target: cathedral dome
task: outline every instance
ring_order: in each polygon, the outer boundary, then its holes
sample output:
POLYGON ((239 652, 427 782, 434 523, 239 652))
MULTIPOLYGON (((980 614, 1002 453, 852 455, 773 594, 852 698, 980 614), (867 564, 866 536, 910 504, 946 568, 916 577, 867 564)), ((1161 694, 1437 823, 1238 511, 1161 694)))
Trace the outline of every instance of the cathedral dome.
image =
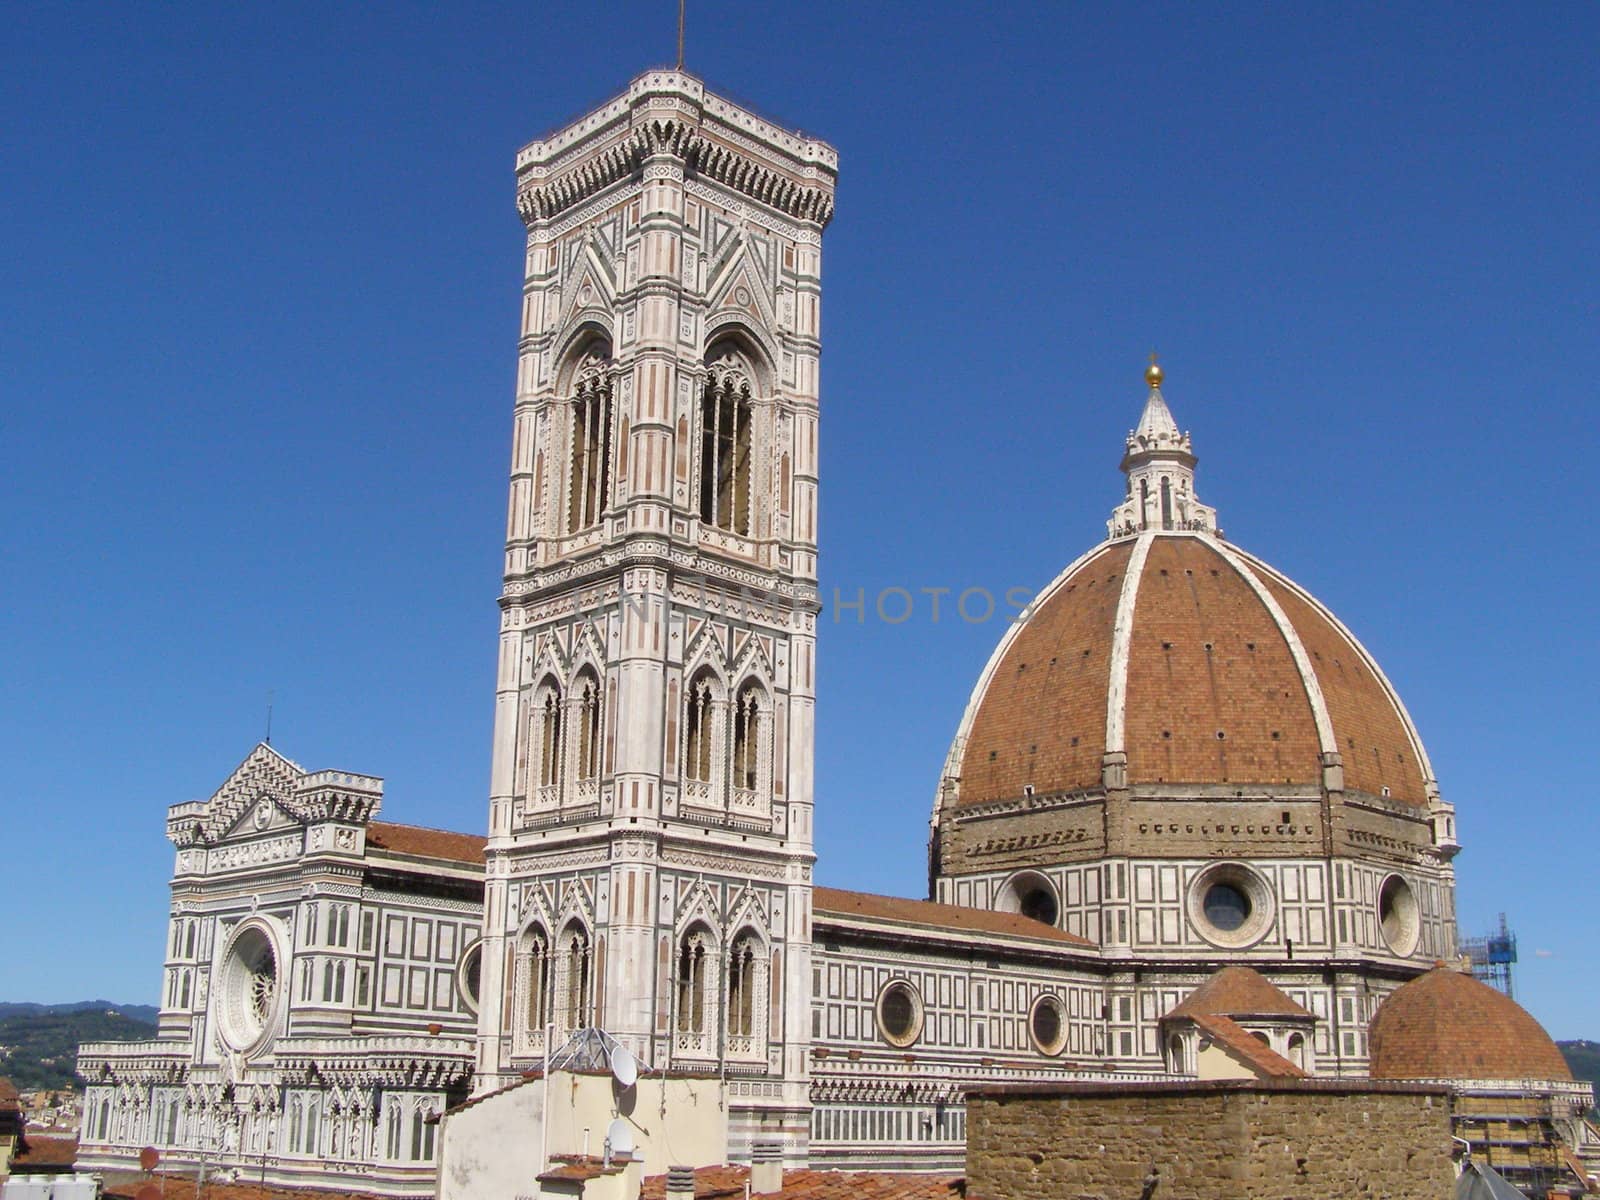
POLYGON ((1370 1075, 1374 1078, 1403 1079, 1512 1080, 1571 1081, 1572 1074, 1561 1052, 1540 1024, 1510 997, 1460 971, 1440 966, 1400 987, 1383 1002, 1370 1027, 1370 1075))
POLYGON ((998 646, 973 693, 949 759, 940 805, 963 806, 1101 788, 1112 770, 1128 786, 1330 786, 1426 809, 1437 794, 1426 754, 1405 709, 1373 658, 1327 608, 1286 576, 1222 539, 1210 510, 1192 492, 1195 457, 1162 398, 1158 378, 1123 459, 1129 493, 1110 521, 1111 537, 1072 564, 1039 595, 998 646))

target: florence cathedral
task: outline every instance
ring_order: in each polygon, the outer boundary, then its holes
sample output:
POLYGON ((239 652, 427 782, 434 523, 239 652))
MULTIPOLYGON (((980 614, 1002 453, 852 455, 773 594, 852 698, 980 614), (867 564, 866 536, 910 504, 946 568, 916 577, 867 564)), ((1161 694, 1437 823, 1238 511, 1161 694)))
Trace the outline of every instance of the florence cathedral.
POLYGON ((490 789, 482 836, 383 822, 381 778, 302 766, 261 744, 208 799, 168 810, 175 860, 157 1039, 82 1047, 79 1070, 89 1082, 80 1163, 114 1168, 154 1145, 172 1162, 211 1161, 269 1182, 435 1196, 453 1114, 512 1093, 591 1029, 657 1078, 712 1081, 731 1162, 774 1156, 790 1166, 960 1171, 966 1139, 963 1090, 978 1084, 1329 1076, 1538 1081, 1572 1108, 1585 1100, 1546 1035, 1509 1000, 1476 1000, 1496 1040, 1447 1065, 1437 1019, 1473 981, 1453 970, 1455 817, 1403 702, 1354 634, 1302 587, 1227 539, 1197 491, 1197 454, 1173 415, 1159 365, 1120 402, 1137 426, 1106 454, 1107 537, 1067 565, 1007 630, 973 688, 931 799, 928 899, 902 899, 814 886, 813 811, 850 798, 813 792, 818 593, 821 241, 833 213, 837 152, 718 96, 692 75, 662 69, 516 155, 516 203, 525 231, 490 789))

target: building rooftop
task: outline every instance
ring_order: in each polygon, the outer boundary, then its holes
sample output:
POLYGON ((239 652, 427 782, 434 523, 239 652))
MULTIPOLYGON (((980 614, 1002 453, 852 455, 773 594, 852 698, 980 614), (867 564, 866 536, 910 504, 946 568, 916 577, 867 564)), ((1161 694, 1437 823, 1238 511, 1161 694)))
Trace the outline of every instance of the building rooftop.
POLYGON ((1167 1014, 1167 1018, 1212 1014, 1233 1017, 1270 1017, 1314 1020, 1314 1015, 1289 997, 1256 971, 1246 966, 1231 965, 1216 972, 1167 1014))
POLYGON ((369 848, 412 857, 428 858, 482 866, 487 838, 482 836, 381 821, 371 821, 367 826, 367 844, 369 848))
POLYGON ((1273 1050, 1264 1042, 1228 1016, 1201 1013, 1191 1017, 1197 1027, 1214 1041, 1263 1077, 1288 1079, 1309 1077, 1307 1072, 1273 1050))
POLYGON ((813 907, 821 920, 828 916, 851 917, 923 927, 933 930, 992 934, 1056 942, 1081 947, 1092 947, 1096 943, 1018 913, 996 912, 927 901, 905 899, 817 886, 813 892, 813 907))

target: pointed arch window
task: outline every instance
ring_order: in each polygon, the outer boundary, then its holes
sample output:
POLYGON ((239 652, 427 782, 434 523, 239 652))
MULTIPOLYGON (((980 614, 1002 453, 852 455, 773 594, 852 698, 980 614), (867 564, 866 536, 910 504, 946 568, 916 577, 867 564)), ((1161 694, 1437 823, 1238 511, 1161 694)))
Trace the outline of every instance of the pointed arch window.
POLYGON ((760 688, 753 683, 747 685, 740 691, 734 715, 733 742, 733 784, 736 791, 755 792, 759 790, 760 772, 760 748, 765 732, 766 715, 763 709, 763 696, 760 688))
POLYGON ((702 673, 691 682, 686 695, 684 725, 683 772, 689 797, 704 802, 711 800, 715 761, 717 703, 710 673, 702 673))
POLYGON ((691 935, 681 942, 678 969, 678 1029, 680 1033, 700 1035, 705 1033, 705 1001, 706 949, 702 938, 691 935))
POLYGON ((585 1028, 589 1023, 589 999, 591 952, 588 935, 583 931, 574 927, 567 935, 564 957, 563 1024, 568 1031, 585 1028))
POLYGON ((569 480, 566 529, 568 533, 576 533, 597 524, 608 504, 613 412, 612 390, 608 347, 601 347, 587 356, 578 372, 570 407, 570 443, 569 480))
POLYGON ((398 1098, 392 1098, 386 1119, 386 1154, 389 1159, 398 1160, 401 1155, 401 1130, 402 1120, 401 1103, 398 1098))
POLYGON ((700 519, 703 523, 744 536, 751 535, 752 441, 753 404, 748 369, 731 353, 711 366, 701 398, 701 427, 700 519))
POLYGON ((551 968, 549 945, 543 934, 535 930, 528 935, 524 951, 525 1028, 530 1033, 541 1034, 550 1020, 551 968))
POLYGON ((598 686, 592 677, 584 676, 580 681, 578 690, 576 778, 580 783, 597 779, 599 774, 600 708, 598 686))
POLYGON ((716 1012, 717 985, 715 979, 718 952, 717 941, 705 926, 697 925, 684 934, 679 944, 675 980, 675 995, 677 1046, 680 1051, 698 1057, 709 1057, 715 1054, 714 1037, 718 1024, 716 1012))
POLYGON ((730 955, 728 978, 728 1028, 730 1035, 749 1037, 755 1034, 757 997, 756 992, 756 970, 760 950, 753 938, 745 937, 736 942, 730 955))
POLYGON ((411 1125, 410 1157, 412 1161, 431 1161, 434 1157, 434 1150, 436 1125, 428 1120, 430 1114, 424 1105, 420 1103, 412 1110, 411 1125))
POLYGON ((552 684, 544 691, 538 714, 540 725, 540 754, 539 781, 541 788, 559 789, 562 775, 562 710, 560 690, 552 684))

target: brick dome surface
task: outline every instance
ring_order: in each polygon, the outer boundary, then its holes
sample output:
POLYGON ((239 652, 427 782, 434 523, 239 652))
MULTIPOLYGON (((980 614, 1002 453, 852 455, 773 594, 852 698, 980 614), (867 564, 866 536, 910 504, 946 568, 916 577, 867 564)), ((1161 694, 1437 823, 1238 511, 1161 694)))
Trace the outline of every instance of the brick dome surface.
POLYGON ((1423 748, 1398 698, 1372 658, 1324 606, 1273 568, 1217 538, 1193 533, 1149 532, 1104 543, 1076 562, 1046 589, 996 650, 972 698, 953 757, 962 805, 1014 798, 1100 787, 1103 756, 1109 751, 1126 753, 1128 785, 1320 784, 1323 756, 1335 750, 1343 761, 1345 788, 1426 806, 1431 773, 1423 748))
POLYGON ((1369 1029, 1370 1074, 1373 1078, 1423 1079, 1571 1081, 1573 1075, 1560 1051, 1539 1023, 1512 999, 1467 974, 1439 966, 1396 990, 1383 1002, 1369 1029))

